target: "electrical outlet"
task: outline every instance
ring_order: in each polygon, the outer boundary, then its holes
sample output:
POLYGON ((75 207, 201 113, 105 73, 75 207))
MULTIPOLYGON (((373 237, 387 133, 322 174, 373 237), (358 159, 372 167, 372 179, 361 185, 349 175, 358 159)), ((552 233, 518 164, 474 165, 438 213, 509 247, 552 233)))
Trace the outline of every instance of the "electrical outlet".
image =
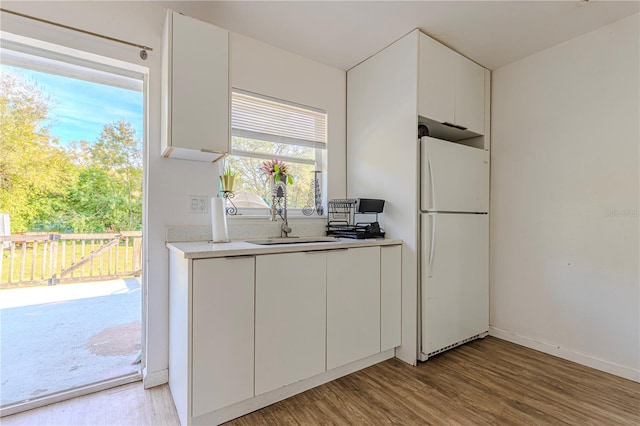
POLYGON ((194 214, 205 214, 209 213, 209 197, 201 195, 189 195, 189 213, 194 214))

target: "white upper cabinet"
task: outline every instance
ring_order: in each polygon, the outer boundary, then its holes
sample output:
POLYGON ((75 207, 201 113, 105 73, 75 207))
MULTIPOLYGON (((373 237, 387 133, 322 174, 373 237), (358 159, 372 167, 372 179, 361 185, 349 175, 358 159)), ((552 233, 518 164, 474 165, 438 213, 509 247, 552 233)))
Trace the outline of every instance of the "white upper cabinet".
POLYGON ((475 63, 460 55, 456 54, 457 65, 456 70, 455 103, 455 124, 460 125, 475 133, 481 134, 485 133, 484 122, 485 124, 485 90, 484 86, 485 82, 485 69, 475 63))
POLYGON ((168 10, 163 36, 162 75, 162 153, 163 157, 202 161, 216 161, 229 152, 229 52, 228 31, 210 24, 168 10))
POLYGON ((419 105, 418 112, 420 116, 442 123, 446 123, 481 135, 485 134, 485 69, 440 43, 421 33, 420 38, 419 67, 419 105))
POLYGON ((419 73, 419 94, 418 98, 419 106, 419 115, 443 123, 455 124, 455 90, 456 76, 453 72, 456 52, 422 34, 420 38, 419 73))

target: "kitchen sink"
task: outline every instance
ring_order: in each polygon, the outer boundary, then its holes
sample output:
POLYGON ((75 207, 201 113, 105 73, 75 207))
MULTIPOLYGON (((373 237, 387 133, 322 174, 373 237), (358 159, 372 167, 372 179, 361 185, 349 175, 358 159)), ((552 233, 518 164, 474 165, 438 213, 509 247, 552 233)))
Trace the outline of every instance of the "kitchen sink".
POLYGON ((255 240, 251 240, 245 241, 252 244, 263 245, 292 244, 309 243, 332 242, 336 242, 340 239, 333 237, 273 237, 271 238, 261 239, 255 240))

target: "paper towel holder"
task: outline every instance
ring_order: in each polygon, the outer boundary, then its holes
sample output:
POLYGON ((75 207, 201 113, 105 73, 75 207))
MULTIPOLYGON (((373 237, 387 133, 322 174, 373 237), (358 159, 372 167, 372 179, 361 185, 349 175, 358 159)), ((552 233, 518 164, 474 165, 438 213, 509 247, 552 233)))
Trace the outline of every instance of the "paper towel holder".
POLYGON ((212 239, 214 243, 230 242, 228 231, 226 218, 227 214, 225 207, 226 199, 217 196, 211 198, 211 209, 212 239))

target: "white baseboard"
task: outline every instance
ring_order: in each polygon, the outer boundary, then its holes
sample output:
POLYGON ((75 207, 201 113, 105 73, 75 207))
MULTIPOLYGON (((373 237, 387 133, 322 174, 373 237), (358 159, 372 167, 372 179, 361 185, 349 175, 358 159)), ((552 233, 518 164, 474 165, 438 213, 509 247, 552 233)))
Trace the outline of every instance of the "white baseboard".
POLYGON ((148 389, 157 386, 168 383, 169 379, 168 369, 166 369, 154 372, 147 372, 145 368, 143 375, 143 381, 144 389, 148 389))
POLYGON ((640 382, 640 370, 624 366, 581 353, 574 350, 543 342, 505 330, 493 327, 489 327, 489 335, 504 340, 532 349, 583 365, 633 381, 640 382))

